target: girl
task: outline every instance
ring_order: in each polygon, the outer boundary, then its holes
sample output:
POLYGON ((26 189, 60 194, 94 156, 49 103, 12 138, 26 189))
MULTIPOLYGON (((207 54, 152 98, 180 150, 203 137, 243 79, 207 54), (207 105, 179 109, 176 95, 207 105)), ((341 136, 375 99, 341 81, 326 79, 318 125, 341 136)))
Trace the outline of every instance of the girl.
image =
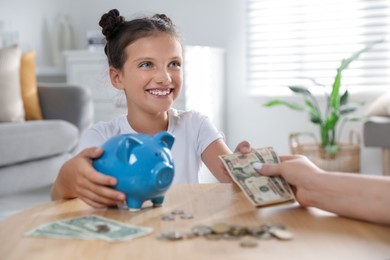
POLYGON ((116 179, 98 172, 92 167, 92 160, 101 156, 103 151, 98 147, 111 137, 119 134, 130 133, 141 133, 153 135, 161 131, 170 131, 175 137, 175 142, 172 148, 172 153, 175 164, 175 175, 173 183, 198 183, 198 173, 202 160, 216 178, 221 182, 231 182, 230 177, 221 165, 218 155, 231 153, 218 130, 211 123, 207 117, 194 111, 179 111, 171 107, 179 95, 182 87, 183 73, 182 69, 183 59, 183 51, 179 36, 172 22, 166 15, 157 14, 150 18, 146 17, 127 21, 114 9, 103 15, 99 23, 106 38, 105 52, 108 58, 110 79, 114 87, 125 92, 128 110, 128 116, 124 115, 107 122, 98 123, 84 133, 78 149, 82 151, 63 165, 55 182, 52 189, 52 199, 78 197, 90 205, 99 208, 113 205, 122 204, 125 199, 125 194, 110 188, 116 184, 116 179))

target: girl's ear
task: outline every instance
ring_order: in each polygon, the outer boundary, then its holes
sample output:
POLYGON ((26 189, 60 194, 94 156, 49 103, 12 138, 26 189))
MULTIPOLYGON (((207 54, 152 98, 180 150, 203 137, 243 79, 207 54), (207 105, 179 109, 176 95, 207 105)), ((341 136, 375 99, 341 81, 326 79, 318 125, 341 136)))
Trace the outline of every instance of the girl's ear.
POLYGON ((124 89, 124 87, 122 83, 121 76, 121 71, 111 66, 110 65, 109 72, 110 78, 112 85, 116 88, 120 90, 124 89))

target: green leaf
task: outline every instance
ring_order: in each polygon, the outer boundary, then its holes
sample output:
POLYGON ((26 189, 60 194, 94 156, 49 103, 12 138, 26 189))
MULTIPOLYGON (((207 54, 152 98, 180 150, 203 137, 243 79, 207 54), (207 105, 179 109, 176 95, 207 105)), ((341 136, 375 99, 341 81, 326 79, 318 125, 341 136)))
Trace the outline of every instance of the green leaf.
POLYGON ((311 122, 315 124, 321 124, 322 122, 320 111, 314 105, 310 100, 305 100, 305 103, 308 109, 310 117, 311 122))
POLYGON ((272 100, 272 101, 265 103, 264 106, 269 107, 277 106, 282 105, 289 107, 291 109, 299 111, 302 111, 306 108, 302 105, 297 103, 284 101, 280 100, 272 100))
POLYGON ((362 49, 352 54, 349 58, 345 59, 342 60, 340 65, 338 69, 337 68, 337 73, 332 87, 331 100, 330 104, 333 109, 335 110, 339 109, 340 105, 340 96, 339 92, 341 81, 341 77, 342 71, 346 69, 349 65, 352 62, 357 59, 360 55, 361 54, 367 51, 373 47, 375 45, 384 41, 384 39, 376 41, 375 41, 367 45, 362 49))
POLYGON ((321 143, 322 147, 326 147, 324 146, 328 145, 329 142, 328 129, 326 129, 325 125, 322 125, 321 128, 321 143))
POLYGON ((311 82, 312 80, 312 83, 318 86, 325 87, 327 86, 325 85, 320 83, 315 80, 316 79, 310 78, 306 78, 309 79, 311 82))
POLYGON ((339 108, 340 115, 343 115, 354 112, 355 111, 359 108, 362 107, 363 104, 359 103, 350 103, 345 105, 344 105, 340 107, 340 110, 339 108))
POLYGON ((335 127, 339 119, 339 117, 336 113, 332 113, 327 119, 324 125, 324 128, 329 131, 329 130, 333 130, 335 127))
POLYGON ((366 52, 370 49, 375 45, 379 43, 385 42, 384 41, 384 39, 380 39, 382 40, 379 40, 372 42, 367 45, 362 49, 352 54, 349 58, 344 60, 339 68, 341 71, 347 68, 351 62, 357 59, 362 53, 366 52))
POLYGON ((298 86, 289 86, 289 89, 295 93, 304 95, 305 96, 310 96, 312 95, 310 91, 307 88, 298 86))
POLYGON ((344 117, 345 120, 348 121, 352 122, 363 121, 363 122, 371 118, 371 116, 367 116, 365 115, 361 116, 355 115, 352 115, 344 117))
POLYGON ((341 97, 340 100, 340 105, 342 106, 346 104, 347 104, 349 98, 349 94, 347 89, 341 97))
POLYGON ((330 106, 335 110, 337 110, 340 106, 340 101, 339 90, 341 82, 341 72, 338 68, 337 72, 337 76, 336 74, 335 80, 332 87, 332 92, 330 98, 330 106))

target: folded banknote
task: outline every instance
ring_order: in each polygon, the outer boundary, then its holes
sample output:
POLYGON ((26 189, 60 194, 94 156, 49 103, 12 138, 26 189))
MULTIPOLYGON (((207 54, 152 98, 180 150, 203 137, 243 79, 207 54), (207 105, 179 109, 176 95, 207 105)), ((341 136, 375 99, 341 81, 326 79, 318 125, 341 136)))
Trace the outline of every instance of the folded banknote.
POLYGON ((253 164, 257 162, 264 163, 280 163, 277 155, 272 147, 253 149, 250 153, 246 154, 237 153, 219 156, 226 167, 231 177, 234 181, 241 189, 249 200, 256 206, 262 206, 296 200, 290 186, 282 176, 274 176, 270 177, 261 175, 254 169, 253 164))

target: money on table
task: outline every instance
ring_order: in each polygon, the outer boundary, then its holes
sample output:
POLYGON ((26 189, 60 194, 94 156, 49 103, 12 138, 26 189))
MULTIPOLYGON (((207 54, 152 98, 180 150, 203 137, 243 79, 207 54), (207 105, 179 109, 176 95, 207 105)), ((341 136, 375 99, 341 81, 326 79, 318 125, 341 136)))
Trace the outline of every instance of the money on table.
POLYGON ((264 163, 272 163, 276 164, 279 163, 279 159, 276 153, 272 147, 253 149, 251 152, 246 154, 236 153, 220 156, 220 158, 226 167, 230 176, 241 189, 254 206, 262 206, 279 203, 294 201, 295 198, 290 186, 282 176, 273 176, 271 177, 259 175, 254 168, 252 164, 257 162, 264 163))
POLYGON ((66 219, 43 225, 27 233, 26 235, 32 237, 44 237, 70 239, 83 239, 92 240, 99 239, 107 241, 120 241, 129 240, 152 233, 152 229, 147 227, 143 227, 130 225, 95 215, 88 215, 75 218, 66 219))

